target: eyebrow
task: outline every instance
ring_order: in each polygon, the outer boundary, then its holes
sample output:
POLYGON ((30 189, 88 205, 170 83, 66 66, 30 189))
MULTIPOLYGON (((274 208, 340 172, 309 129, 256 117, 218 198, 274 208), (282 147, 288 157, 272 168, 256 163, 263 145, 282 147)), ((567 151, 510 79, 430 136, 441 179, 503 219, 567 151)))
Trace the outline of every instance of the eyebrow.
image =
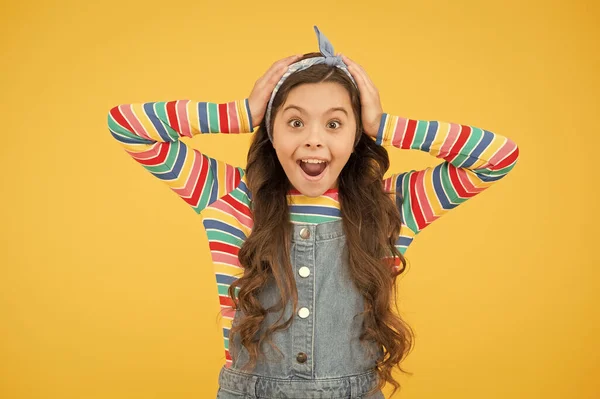
MULTIPOLYGON (((333 107, 326 111, 328 112, 325 113, 329 113, 335 111, 339 111, 344 112, 348 117, 348 113, 345 108, 341 107, 333 107)), ((289 105, 283 110, 284 112, 289 109, 295 108, 296 109, 302 113, 306 113, 306 110, 298 106, 294 105, 289 105)))

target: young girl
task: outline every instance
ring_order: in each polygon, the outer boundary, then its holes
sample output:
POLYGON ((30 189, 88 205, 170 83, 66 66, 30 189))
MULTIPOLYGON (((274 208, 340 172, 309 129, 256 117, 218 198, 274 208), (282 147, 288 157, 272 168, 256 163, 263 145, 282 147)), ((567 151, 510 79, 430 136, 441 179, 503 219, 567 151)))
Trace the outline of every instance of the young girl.
POLYGON ((119 105, 110 110, 107 121, 112 135, 134 159, 170 187, 201 216, 209 241, 221 307, 226 361, 219 375, 218 398, 384 398, 381 389, 386 382, 399 387, 392 374, 412 348, 413 334, 408 325, 392 310, 396 279, 406 268, 404 254, 416 235, 442 215, 498 181, 514 167, 520 151, 512 140, 479 128, 451 123, 414 120, 382 113, 378 92, 364 70, 346 56, 335 56, 331 45, 315 26, 321 52, 286 58, 277 62, 256 83, 248 99, 219 104, 186 100, 119 105), (257 127, 245 170, 219 161, 187 147, 179 138, 208 133, 250 133, 257 127), (390 162, 385 146, 426 151, 444 161, 434 167, 395 174, 383 180, 390 162))

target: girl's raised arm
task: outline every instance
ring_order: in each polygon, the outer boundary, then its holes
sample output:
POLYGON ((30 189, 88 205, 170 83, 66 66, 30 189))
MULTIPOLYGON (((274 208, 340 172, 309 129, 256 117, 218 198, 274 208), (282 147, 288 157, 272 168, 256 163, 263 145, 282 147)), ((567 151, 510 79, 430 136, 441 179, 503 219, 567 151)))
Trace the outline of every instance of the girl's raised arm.
POLYGON ((438 121, 423 121, 394 116, 383 113, 378 90, 362 67, 342 54, 343 60, 356 81, 360 92, 362 109, 362 122, 365 133, 375 139, 378 144, 403 149, 413 149, 427 152, 445 161, 436 166, 420 170, 412 170, 391 176, 384 181, 384 190, 399 194, 402 200, 401 204, 397 201, 402 218, 402 230, 396 246, 403 254, 416 234, 449 211, 486 189, 510 172, 516 164, 519 154, 519 150, 516 144, 506 137, 475 127, 438 121))
POLYGON ((198 213, 218 199, 234 190, 240 182, 244 174, 244 170, 209 157, 190 147, 178 139, 208 133, 251 133, 254 127, 258 126, 264 117, 266 105, 275 86, 290 64, 296 61, 301 55, 293 55, 275 62, 262 77, 257 80, 250 95, 247 99, 220 104, 187 100, 126 104, 113 107, 108 114, 108 127, 113 137, 123 146, 127 153, 151 173, 165 183, 198 213))
POLYGON ((175 100, 175 101, 126 104, 113 107, 108 114, 108 126, 112 135, 124 148, 126 152, 152 174, 163 181, 179 196, 198 213, 219 198, 236 188, 244 173, 242 168, 232 166, 207 156, 187 146, 180 138, 209 133, 252 133, 252 119, 247 99, 220 104, 187 100, 175 100))
POLYGON ((409 237, 417 234, 444 214, 481 192, 508 174, 516 164, 519 154, 519 149, 515 143, 508 138, 477 127, 437 121, 414 120, 390 115, 384 113, 376 140, 378 144, 391 146, 402 149, 413 149, 427 152, 445 161, 437 165, 421 170, 413 170, 393 175, 384 181, 384 189, 400 194, 403 199, 400 209, 403 223, 412 231, 404 235, 408 241, 399 245, 406 247, 410 242, 409 237))

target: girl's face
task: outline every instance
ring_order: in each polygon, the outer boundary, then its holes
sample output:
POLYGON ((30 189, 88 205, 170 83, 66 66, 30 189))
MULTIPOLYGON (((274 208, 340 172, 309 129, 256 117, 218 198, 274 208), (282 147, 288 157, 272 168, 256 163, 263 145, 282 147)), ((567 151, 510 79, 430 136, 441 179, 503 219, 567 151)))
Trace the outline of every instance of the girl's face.
POLYGON ((337 179, 353 150, 356 131, 356 122, 351 104, 350 95, 344 87, 337 83, 327 82, 326 83, 304 84, 297 86, 290 91, 285 102, 279 109, 275 116, 273 130, 273 144, 280 162, 292 186, 306 196, 313 197, 322 195, 326 190, 337 187, 337 179))

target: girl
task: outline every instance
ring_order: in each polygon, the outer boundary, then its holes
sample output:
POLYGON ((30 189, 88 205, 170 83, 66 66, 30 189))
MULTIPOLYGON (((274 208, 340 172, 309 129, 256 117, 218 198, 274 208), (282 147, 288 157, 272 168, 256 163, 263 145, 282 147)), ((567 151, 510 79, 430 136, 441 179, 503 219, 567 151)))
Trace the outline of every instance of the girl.
POLYGON ((451 123, 414 120, 383 113, 377 90, 363 69, 347 57, 333 54, 333 47, 315 26, 321 52, 289 57, 275 63, 256 83, 248 99, 219 104, 186 100, 120 105, 109 110, 108 123, 111 134, 135 160, 164 182, 200 215, 207 233, 221 305, 226 361, 220 372, 218 398, 384 398, 381 389, 387 381, 397 390, 400 384, 392 377, 392 368, 398 366, 413 346, 412 330, 390 307, 396 288, 396 277, 406 269, 405 253, 415 236, 439 217, 504 177, 515 165, 519 153, 517 145, 508 138, 478 128, 451 123), (245 170, 219 161, 187 147, 179 138, 208 133, 250 133, 257 127, 245 170), (384 180, 390 161, 385 146, 426 151, 444 161, 434 167, 395 174, 384 180))

